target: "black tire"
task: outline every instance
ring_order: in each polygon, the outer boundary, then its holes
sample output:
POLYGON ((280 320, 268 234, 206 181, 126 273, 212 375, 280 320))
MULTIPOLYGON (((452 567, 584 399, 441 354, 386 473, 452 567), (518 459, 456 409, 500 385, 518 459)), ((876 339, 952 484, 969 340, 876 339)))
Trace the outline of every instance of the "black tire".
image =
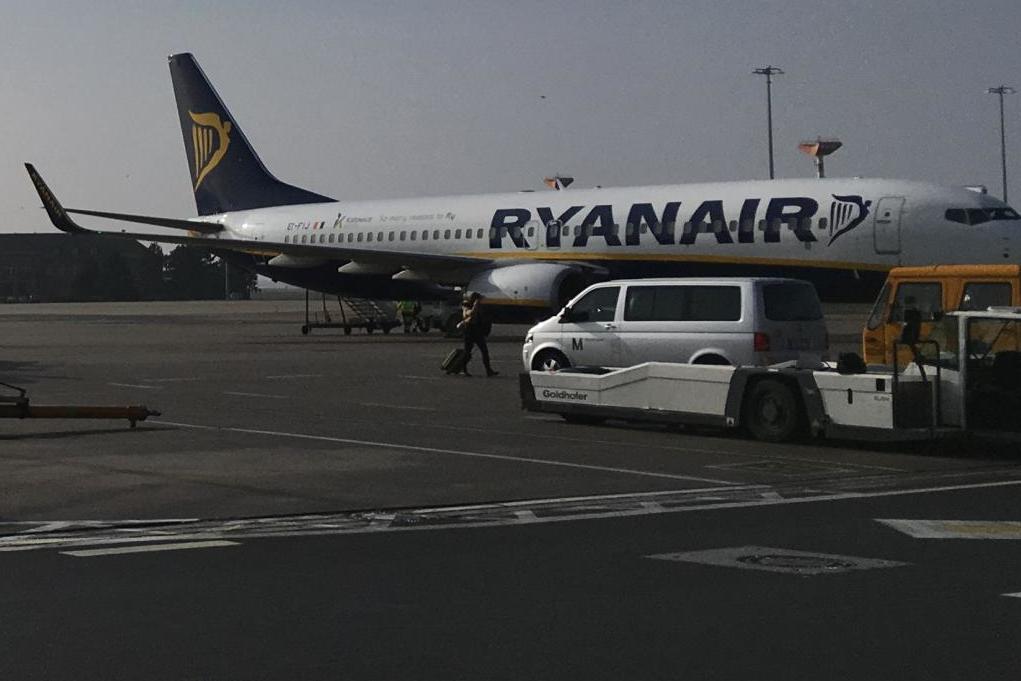
POLYGON ((544 349, 534 356, 532 362, 532 370, 539 371, 554 371, 572 366, 570 362, 564 354, 556 350, 550 349, 544 349))
POLYGON ((384 325, 382 328, 383 334, 386 335, 390 334, 392 327, 388 325, 384 325))
POLYGON ((802 430, 804 417, 801 405, 794 391, 784 382, 768 379, 757 383, 752 387, 745 403, 743 420, 749 431, 756 439, 769 442, 780 442, 792 439, 802 430))

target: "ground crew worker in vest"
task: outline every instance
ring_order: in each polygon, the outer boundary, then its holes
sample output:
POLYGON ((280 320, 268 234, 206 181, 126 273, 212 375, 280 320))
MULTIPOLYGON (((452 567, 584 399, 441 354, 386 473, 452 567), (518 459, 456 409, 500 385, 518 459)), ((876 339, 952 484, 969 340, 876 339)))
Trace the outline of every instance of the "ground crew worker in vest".
POLYGON ((457 325, 464 330, 464 348, 466 357, 462 371, 465 375, 471 376, 467 366, 471 358, 471 350, 473 345, 479 348, 487 377, 492 377, 499 373, 491 368, 486 338, 491 330, 491 322, 481 300, 481 294, 472 291, 462 302, 462 321, 457 325))
POLYGON ((402 321, 404 333, 413 332, 417 327, 417 319, 422 307, 417 301, 402 300, 397 303, 397 311, 402 321))

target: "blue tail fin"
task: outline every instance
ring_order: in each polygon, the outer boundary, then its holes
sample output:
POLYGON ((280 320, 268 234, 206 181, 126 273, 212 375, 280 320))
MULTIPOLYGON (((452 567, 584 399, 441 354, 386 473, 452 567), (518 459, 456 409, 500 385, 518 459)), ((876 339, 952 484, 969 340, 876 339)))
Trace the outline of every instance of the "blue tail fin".
POLYGON ((189 166, 198 214, 203 215, 273 206, 328 202, 333 199, 278 181, 264 166, 191 54, 183 53, 169 56, 169 64, 189 166))

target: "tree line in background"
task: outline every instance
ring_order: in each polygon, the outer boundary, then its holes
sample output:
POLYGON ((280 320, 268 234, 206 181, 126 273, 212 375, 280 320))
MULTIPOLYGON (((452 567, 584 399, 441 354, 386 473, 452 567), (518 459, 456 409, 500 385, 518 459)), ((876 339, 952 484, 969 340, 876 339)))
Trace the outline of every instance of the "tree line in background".
POLYGON ((228 292, 231 299, 249 299, 256 288, 256 274, 237 266, 228 266, 225 287, 224 261, 207 251, 179 246, 165 254, 158 244, 152 243, 140 257, 127 258, 115 251, 95 255, 83 261, 72 282, 73 299, 85 301, 182 300, 223 299, 228 292))

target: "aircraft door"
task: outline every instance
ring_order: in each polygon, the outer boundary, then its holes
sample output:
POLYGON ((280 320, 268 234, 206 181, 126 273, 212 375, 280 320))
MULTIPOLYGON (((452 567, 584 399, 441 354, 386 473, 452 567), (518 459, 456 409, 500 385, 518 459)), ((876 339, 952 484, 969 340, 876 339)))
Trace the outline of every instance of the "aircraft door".
POLYGON ((879 200, 874 213, 874 246, 876 254, 899 254, 901 250, 901 237, 900 230, 903 205, 905 201, 904 197, 884 197, 879 200))

